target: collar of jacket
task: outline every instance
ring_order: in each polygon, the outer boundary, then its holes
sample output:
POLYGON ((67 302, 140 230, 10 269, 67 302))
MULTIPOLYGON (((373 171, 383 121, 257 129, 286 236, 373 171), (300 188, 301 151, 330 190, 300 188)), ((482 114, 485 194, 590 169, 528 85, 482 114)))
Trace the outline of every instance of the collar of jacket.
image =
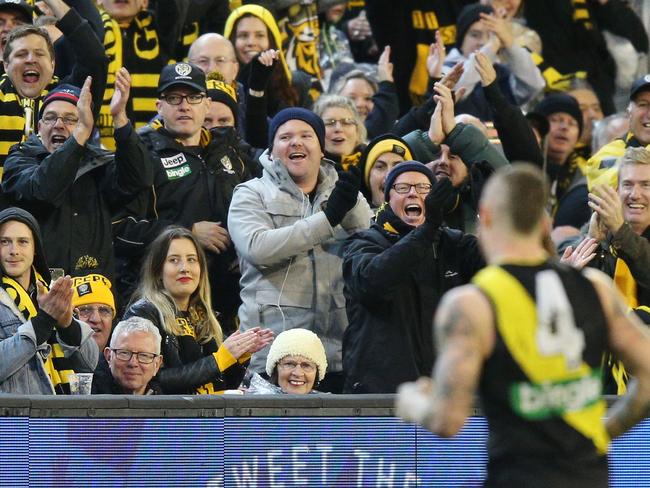
POLYGON ((384 202, 379 208, 375 217, 375 226, 377 226, 386 237, 392 240, 398 240, 406 235, 416 228, 406 223, 394 213, 388 202, 384 202))
MULTIPOLYGON (((114 153, 97 146, 88 143, 83 146, 84 152, 80 166, 75 177, 75 181, 85 174, 95 169, 106 165, 114 160, 114 153)), ((39 135, 33 133, 27 140, 21 143, 21 149, 25 155, 36 158, 40 157, 44 158, 51 154, 45 147, 39 135)), ((60 149, 69 144, 76 144, 76 141, 70 142, 70 139, 74 139, 71 135, 60 149)))
MULTIPOLYGON (((155 149, 167 148, 171 147, 176 148, 186 148, 180 141, 176 139, 165 129, 161 120, 160 119, 156 119, 139 131, 139 134, 143 136, 149 136, 149 138, 152 142, 155 149)), ((213 140, 212 133, 203 127, 201 127, 201 134, 199 144, 199 146, 203 149, 207 148, 213 140)))
MULTIPOLYGON (((280 188, 300 198, 304 197, 303 193, 290 176, 286 167, 280 158, 273 158, 270 152, 267 148, 259 158, 265 174, 280 188)), ((331 191, 338 177, 335 167, 335 163, 327 158, 321 160, 316 190, 317 194, 321 192, 325 189, 331 191)))

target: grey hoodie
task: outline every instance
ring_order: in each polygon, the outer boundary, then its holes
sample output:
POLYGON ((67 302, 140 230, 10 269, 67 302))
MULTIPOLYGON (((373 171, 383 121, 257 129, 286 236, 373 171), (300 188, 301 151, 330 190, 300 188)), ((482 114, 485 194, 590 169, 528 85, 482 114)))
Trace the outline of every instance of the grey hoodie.
MULTIPOLYGON (((324 159, 321 163, 317 187, 312 198, 302 192, 291 178, 284 164, 278 159, 272 160, 267 150, 260 158, 264 171, 262 177, 243 183, 235 188, 229 212, 228 224, 232 240, 238 253, 242 277, 240 281, 242 304, 239 310, 242 331, 258 326, 271 328, 276 335, 285 330, 298 327, 309 329, 319 336, 326 350, 329 372, 342 371, 342 337, 347 324, 342 275, 342 242, 352 233, 369 227, 372 214, 364 197, 359 193, 357 203, 340 225, 332 228, 323 210, 338 178, 333 162, 324 159)), ((267 351, 263 350, 253 356, 251 366, 254 371, 264 372, 267 351)))

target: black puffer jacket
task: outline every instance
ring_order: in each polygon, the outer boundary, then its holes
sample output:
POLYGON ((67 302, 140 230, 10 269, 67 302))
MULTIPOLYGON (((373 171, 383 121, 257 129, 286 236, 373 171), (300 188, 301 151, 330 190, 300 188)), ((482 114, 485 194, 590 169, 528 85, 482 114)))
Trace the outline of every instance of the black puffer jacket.
POLYGON ((423 375, 430 375, 435 360, 432 333, 432 319, 440 299, 447 290, 469 282, 474 273, 484 266, 475 237, 444 227, 438 230, 433 241, 425 236, 421 229, 415 229, 403 223, 386 204, 379 210, 376 223, 369 229, 351 236, 346 242, 343 265, 344 289, 349 324, 343 339, 343 365, 346 376, 344 393, 395 393, 398 385, 406 381, 413 381, 423 375))
POLYGON ((14 147, 5 163, 3 182, 3 190, 11 202, 31 212, 37 219, 41 228, 50 266, 63 268, 66 273, 87 273, 90 268, 113 279, 114 264, 111 227, 111 216, 129 200, 151 185, 153 177, 148 153, 137 137, 131 123, 115 131, 117 149, 115 154, 89 144, 81 147, 72 136, 58 149, 52 153, 45 148, 37 135, 32 135, 24 142, 14 147))
MULTIPOLYGON (((118 286, 126 302, 137 281, 140 261, 147 246, 169 225, 179 225, 191 229, 194 223, 203 221, 220 222, 223 227, 227 226, 228 211, 235 186, 250 178, 250 169, 259 164, 253 160, 254 151, 238 137, 234 128, 216 128, 209 131, 202 129, 201 143, 199 147, 187 147, 180 144, 157 121, 139 132, 152 157, 154 177, 152 187, 139 195, 138 199, 128 206, 125 213, 114 227, 115 247, 118 262, 119 279, 118 286)), ((213 287, 213 305, 225 316, 235 312, 239 304, 238 295, 238 274, 229 271, 236 259, 235 248, 231 247, 218 255, 207 251, 209 270, 213 287), (219 279, 218 288, 212 277, 219 279)))
POLYGON ((201 391, 205 385, 211 383, 214 392, 227 389, 235 389, 240 385, 246 370, 246 365, 236 361, 223 371, 220 370, 214 355, 219 348, 214 340, 201 344, 189 336, 176 336, 167 334, 163 328, 159 311, 150 301, 140 300, 130 306, 124 315, 124 319, 134 316, 142 317, 149 320, 158 328, 162 338, 161 351, 163 358, 163 365, 155 378, 162 390, 167 394, 191 394, 209 391, 201 391))

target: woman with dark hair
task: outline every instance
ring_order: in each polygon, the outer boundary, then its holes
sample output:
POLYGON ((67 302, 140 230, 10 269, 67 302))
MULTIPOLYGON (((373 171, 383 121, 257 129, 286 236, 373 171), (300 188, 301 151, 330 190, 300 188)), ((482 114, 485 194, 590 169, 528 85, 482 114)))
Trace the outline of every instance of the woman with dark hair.
MULTIPOLYGON (((240 7, 232 11, 226 22, 224 36, 230 39, 235 49, 235 53, 241 67, 237 80, 244 85, 247 93, 251 89, 251 95, 258 96, 256 92, 264 90, 250 81, 251 74, 258 77, 262 75, 258 66, 256 70, 251 62, 261 53, 270 49, 279 50, 279 62, 273 64, 269 77, 267 93, 268 101, 268 115, 272 116, 283 108, 294 106, 310 107, 311 101, 309 94, 311 81, 308 75, 299 71, 291 71, 287 63, 283 49, 281 35, 276 20, 268 10, 258 5, 249 4, 240 7)), ((261 83, 262 88, 266 83, 261 83)))
POLYGON ((242 333, 236 331, 224 340, 220 325, 212 309, 205 254, 195 236, 186 228, 170 226, 152 242, 143 263, 140 285, 134 296, 135 303, 131 304, 124 317, 139 316, 151 321, 159 328, 162 338, 162 352, 164 363, 158 374, 159 384, 164 392, 170 394, 195 393, 207 394, 237 388, 243 379, 250 356, 272 342, 273 334, 269 329, 254 328, 242 333))

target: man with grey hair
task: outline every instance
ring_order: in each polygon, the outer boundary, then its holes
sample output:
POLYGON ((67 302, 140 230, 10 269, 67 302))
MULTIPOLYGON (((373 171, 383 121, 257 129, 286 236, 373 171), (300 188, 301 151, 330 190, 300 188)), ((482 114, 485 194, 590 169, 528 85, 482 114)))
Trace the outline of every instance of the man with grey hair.
POLYGON ((162 394, 160 387, 152 380, 157 373, 162 363, 161 348, 161 336, 155 325, 149 320, 139 317, 131 317, 118 323, 113 332, 109 347, 104 348, 104 356, 106 363, 102 362, 95 372, 92 394, 133 394, 137 395, 154 394, 162 394))
MULTIPOLYGON (((589 204, 593 211, 589 227, 589 236, 599 241, 599 248, 592 265, 613 278, 618 290, 622 293, 627 305, 637 313, 646 323, 650 323, 650 251, 650 151, 642 147, 628 147, 618 163, 618 181, 617 190, 608 185, 595 185, 589 194, 589 204)), ((624 393, 627 376, 617 363, 613 362, 611 370, 612 374, 606 384, 605 393, 624 393)))

